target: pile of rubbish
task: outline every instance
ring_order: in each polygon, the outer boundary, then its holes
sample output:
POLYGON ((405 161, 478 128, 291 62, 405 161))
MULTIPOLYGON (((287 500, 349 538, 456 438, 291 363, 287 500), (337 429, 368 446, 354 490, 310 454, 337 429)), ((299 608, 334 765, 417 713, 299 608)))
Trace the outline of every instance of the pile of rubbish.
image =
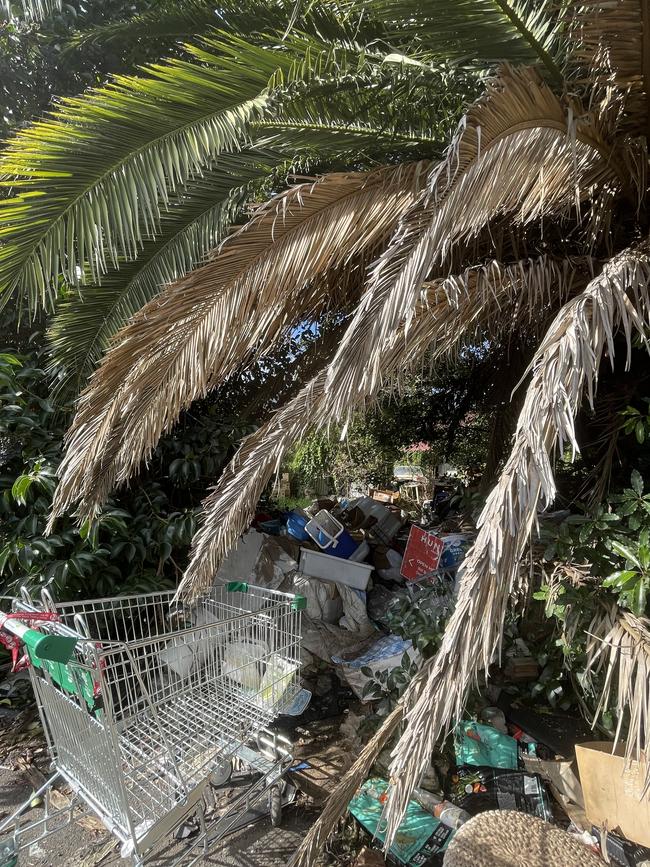
MULTIPOLYGON (((388 857, 388 863, 415 865, 447 864, 443 857, 458 830, 483 813, 485 820, 496 822, 503 811, 513 812, 545 822, 564 834, 555 836, 556 844, 565 836, 568 854, 577 840, 594 856, 593 864, 605 862, 626 867, 648 867, 650 860, 650 804, 643 792, 643 767, 626 766, 622 748, 611 755, 611 742, 589 742, 575 745, 568 756, 557 753, 555 748, 536 739, 513 721, 523 712, 487 706, 478 714, 482 721, 466 720, 458 725, 454 734, 454 759, 440 785, 428 785, 426 778, 416 790, 388 857)), ((379 776, 367 780, 350 803, 349 812, 380 843, 383 839, 381 818, 389 784, 379 776)), ((522 865, 573 864, 578 862, 568 858, 538 860, 535 851, 526 853, 526 832, 535 830, 536 821, 522 828, 522 865)), ((523 710, 533 727, 556 743, 556 718, 523 710)), ((492 863, 514 864, 512 859, 492 863)), ((471 824, 467 836, 471 839, 471 824)))
MULTIPOLYGON (((281 515, 262 511, 221 567, 217 581, 245 581, 270 589, 299 593, 307 599, 302 628, 302 686, 329 701, 339 685, 346 697, 346 707, 336 705, 322 716, 346 713, 339 737, 346 743, 333 778, 339 780, 348 756, 357 754, 363 743, 363 724, 422 663, 420 617, 439 618, 441 632, 453 607, 457 572, 475 536, 474 528, 451 514, 414 522, 400 509, 397 493, 373 490, 356 500, 318 499, 306 510, 297 509, 281 515), (409 609, 414 627, 392 631, 391 610, 409 609)), ((643 788, 645 769, 625 765, 623 743, 613 755, 611 742, 593 742, 593 732, 577 719, 530 710, 512 701, 512 685, 535 682, 539 675, 538 663, 520 638, 486 691, 485 706, 473 708, 475 718, 460 722, 455 733, 453 758, 438 756, 415 792, 399 832, 386 858, 373 850, 383 841, 382 814, 387 797, 389 756, 380 756, 373 772, 349 804, 349 814, 371 837, 363 856, 370 864, 441 865, 474 817, 517 814, 580 843, 589 858, 626 867, 650 867, 650 802, 643 788)), ((318 764, 309 758, 299 766, 303 771, 318 764)), ((318 773, 327 776, 320 761, 318 773)))
POLYGON ((217 575, 217 582, 244 581, 270 589, 298 593, 307 599, 302 636, 303 671, 309 687, 310 674, 319 671, 322 663, 333 667, 361 702, 372 701, 367 685, 399 664, 405 654, 417 663, 420 653, 409 637, 390 634, 386 617, 389 607, 403 599, 414 600, 428 588, 437 587, 435 604, 445 613, 452 604, 456 571, 473 538, 473 532, 460 531, 456 521, 446 521, 456 533, 428 524, 414 525, 395 502, 397 495, 390 491, 371 491, 370 495, 351 500, 317 499, 308 510, 297 509, 278 517, 260 511, 251 527, 225 561, 217 575))

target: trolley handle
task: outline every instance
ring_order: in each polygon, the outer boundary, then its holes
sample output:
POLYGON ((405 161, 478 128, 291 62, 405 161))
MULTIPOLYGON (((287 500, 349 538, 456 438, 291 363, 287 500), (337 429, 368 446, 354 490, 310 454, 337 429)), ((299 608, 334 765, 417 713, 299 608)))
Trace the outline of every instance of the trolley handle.
POLYGON ((231 581, 226 584, 226 590, 229 592, 238 592, 247 593, 251 590, 263 592, 271 598, 278 596, 283 597, 291 602, 292 610, 297 611, 304 610, 307 606, 307 601, 305 597, 299 594, 288 593, 275 590, 271 591, 267 588, 257 586, 244 581, 231 581))
POLYGON ((67 664, 75 648, 78 639, 55 634, 43 633, 24 623, 20 620, 36 621, 43 620, 51 621, 53 615, 43 612, 17 612, 12 614, 0 613, 0 641, 11 651, 14 670, 18 670, 17 666, 25 667, 27 663, 26 657, 18 660, 18 642, 22 642, 26 647, 30 655, 40 660, 67 664), (2 631, 7 632, 8 636, 2 636, 2 631))

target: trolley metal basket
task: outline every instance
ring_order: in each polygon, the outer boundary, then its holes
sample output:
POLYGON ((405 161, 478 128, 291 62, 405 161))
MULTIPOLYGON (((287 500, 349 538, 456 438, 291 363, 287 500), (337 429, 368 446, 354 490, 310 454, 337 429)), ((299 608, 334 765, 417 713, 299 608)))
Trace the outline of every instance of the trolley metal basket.
POLYGON ((46 593, 43 606, 35 606, 27 596, 13 605, 16 612, 48 608, 57 619, 37 624, 39 632, 77 638, 68 663, 43 660, 31 651, 31 678, 56 773, 123 844, 138 865, 146 863, 169 833, 190 816, 196 816, 202 831, 190 848, 205 848, 225 834, 251 805, 278 784, 291 761, 290 744, 265 729, 278 714, 289 711, 300 691, 299 656, 301 598, 240 583, 216 587, 190 607, 174 607, 172 592, 55 604, 46 593), (205 822, 205 798, 211 786, 227 782, 233 759, 259 774, 250 789, 225 811, 218 812, 211 828, 205 822))

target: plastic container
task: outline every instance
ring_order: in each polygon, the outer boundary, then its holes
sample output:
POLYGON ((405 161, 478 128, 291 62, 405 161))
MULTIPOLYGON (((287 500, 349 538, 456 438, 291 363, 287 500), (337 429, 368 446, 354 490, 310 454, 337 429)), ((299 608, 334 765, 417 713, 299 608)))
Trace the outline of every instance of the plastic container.
POLYGON ((358 497, 348 502, 343 515, 346 525, 349 529, 356 530, 360 528, 367 518, 367 507, 364 511, 364 503, 372 504, 370 497, 358 497))
POLYGON ((321 510, 305 525, 305 530, 318 546, 332 556, 347 559, 355 552, 358 546, 340 522, 333 517, 327 510, 321 510))
POLYGON ((338 582, 355 589, 366 590, 373 569, 372 565, 346 560, 323 553, 303 548, 300 557, 300 572, 325 581, 338 582))
POLYGON ((348 559, 354 562, 364 562, 366 558, 370 552, 370 548, 367 542, 365 541, 358 545, 358 546, 348 559))
POLYGON ((305 529, 306 525, 310 519, 305 513, 296 510, 290 513, 287 520, 287 530, 288 534, 299 541, 306 541, 310 538, 305 529))
POLYGON ((366 516, 361 526, 364 529, 374 528, 383 521, 391 514, 385 505, 368 498, 371 505, 367 507, 364 505, 363 511, 366 516))
POLYGON ((329 511, 322 509, 305 525, 305 530, 314 541, 322 548, 327 548, 335 544, 339 536, 343 533, 344 529, 343 524, 331 515, 329 511))
POLYGON ((443 802, 443 798, 436 795, 426 790, 416 787, 413 791, 413 799, 425 810, 433 815, 435 814, 435 809, 443 802))
POLYGON ((434 815, 447 827, 453 829, 457 829, 470 820, 471 816, 468 812, 448 801, 443 801, 434 807, 434 815))

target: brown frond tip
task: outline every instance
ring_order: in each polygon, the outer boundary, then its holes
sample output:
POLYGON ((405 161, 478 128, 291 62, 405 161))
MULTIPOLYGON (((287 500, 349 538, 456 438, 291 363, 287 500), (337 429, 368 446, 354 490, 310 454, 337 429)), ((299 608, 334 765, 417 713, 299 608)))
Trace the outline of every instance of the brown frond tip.
POLYGON ((320 307, 354 304, 356 297, 338 297, 359 281, 339 280, 333 294, 327 275, 362 260, 366 251, 381 243, 425 183, 430 164, 421 162, 364 173, 329 174, 317 181, 292 188, 262 207, 250 222, 225 241, 211 261, 170 286, 135 316, 119 335, 79 400, 77 413, 66 439, 66 454, 60 469, 60 481, 53 504, 52 520, 79 500, 79 518, 94 518, 114 487, 127 481, 152 453, 161 435, 172 427, 181 411, 249 360, 254 352, 268 351, 290 328, 320 307))
MULTIPOLYGON (((586 677, 605 674, 600 699, 593 722, 611 705, 612 692, 616 693, 615 710, 618 722, 614 746, 618 742, 624 721, 628 722, 625 753, 627 761, 640 761, 647 749, 650 720, 650 620, 613 607, 597 612, 587 630, 588 640, 586 648, 586 677)), ((647 765, 643 791, 644 798, 650 788, 650 767, 647 765)))
POLYGON ((612 97, 605 92, 609 88, 615 88, 624 105, 620 128, 633 134, 648 135, 650 82, 650 5, 648 0, 581 0, 570 5, 565 13, 568 27, 568 38, 572 46, 572 62, 584 70, 583 85, 600 88, 604 100, 611 101, 612 97))

